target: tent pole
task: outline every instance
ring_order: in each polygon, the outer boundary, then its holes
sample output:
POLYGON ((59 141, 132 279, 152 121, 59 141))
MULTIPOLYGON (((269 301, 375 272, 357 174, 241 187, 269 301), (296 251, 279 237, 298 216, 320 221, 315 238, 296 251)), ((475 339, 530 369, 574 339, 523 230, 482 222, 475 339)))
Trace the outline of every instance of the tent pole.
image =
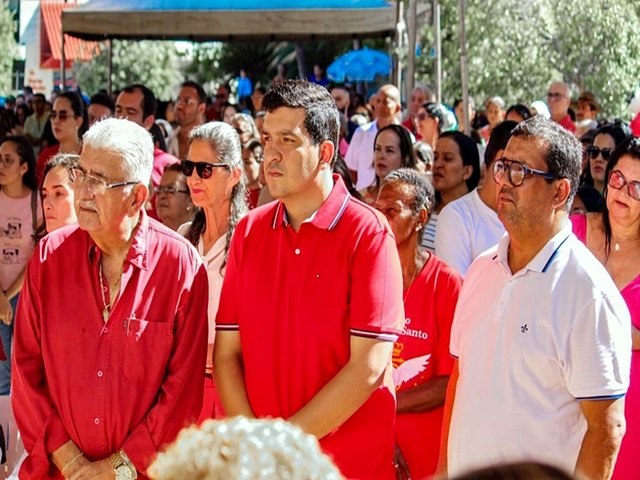
POLYGON ((110 37, 107 41, 108 59, 108 69, 107 90, 108 94, 112 96, 112 82, 113 60, 113 49, 112 40, 110 37))
POLYGON ((464 118, 464 132, 466 135, 470 135, 470 125, 468 115, 469 96, 468 83, 466 40, 465 17, 465 0, 459 0, 459 7, 460 43, 461 78, 462 95, 464 118))
POLYGON ((432 7, 433 5, 433 13, 435 40, 435 86, 436 102, 441 104, 442 98, 442 89, 441 85, 442 81, 442 72, 441 49, 440 5, 439 0, 433 0, 432 7))
POLYGON ((61 27, 61 69, 60 73, 61 83, 61 91, 64 92, 66 84, 66 71, 65 40, 65 36, 64 31, 61 27))
POLYGON ((408 55, 407 64, 407 72, 405 98, 410 99, 414 87, 415 81, 416 46, 417 34, 417 0, 409 0, 409 4, 408 39, 409 47, 407 50, 408 55))

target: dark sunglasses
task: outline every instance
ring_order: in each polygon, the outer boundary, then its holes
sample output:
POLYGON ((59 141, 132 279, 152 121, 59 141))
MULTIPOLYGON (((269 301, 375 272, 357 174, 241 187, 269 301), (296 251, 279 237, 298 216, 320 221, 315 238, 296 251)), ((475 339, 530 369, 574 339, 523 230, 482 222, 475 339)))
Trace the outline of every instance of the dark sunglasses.
POLYGON ((183 160, 181 163, 183 173, 186 177, 190 177, 193 173, 194 169, 196 170, 199 177, 203 179, 207 179, 211 177, 213 173, 213 168, 224 168, 228 169, 230 168, 229 164, 225 163, 194 162, 189 160, 183 160))
POLYGON ((424 112, 419 112, 416 116, 416 117, 419 121, 423 121, 431 117, 428 113, 424 112))
POLYGON ((55 111, 51 111, 49 115, 50 120, 54 120, 57 118, 61 119, 60 120, 60 121, 64 121, 68 118, 76 115, 70 115, 68 112, 64 111, 57 112, 55 111))
POLYGON ((605 148, 601 149, 595 146, 591 146, 587 148, 587 154, 593 159, 595 159, 601 154, 605 161, 609 161, 613 152, 613 148, 605 148))

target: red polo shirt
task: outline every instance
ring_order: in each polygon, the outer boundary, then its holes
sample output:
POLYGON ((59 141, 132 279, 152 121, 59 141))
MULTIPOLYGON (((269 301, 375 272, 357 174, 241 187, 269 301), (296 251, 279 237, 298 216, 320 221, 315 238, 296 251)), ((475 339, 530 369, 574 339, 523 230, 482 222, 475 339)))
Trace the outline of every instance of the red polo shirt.
POLYGON ((19 304, 14 336, 12 402, 18 427, 28 454, 20 471, 21 478, 62 478, 48 456, 71 438, 89 460, 103 459, 122 448, 142 474, 162 446, 174 440, 179 430, 196 419, 201 407, 203 392, 202 372, 207 350, 207 307, 208 287, 205 269, 195 249, 183 238, 143 214, 123 267, 121 292, 106 323, 102 318, 103 304, 98 268, 101 252, 87 233, 74 225, 55 231, 40 242, 28 266, 19 304))
MULTIPOLYGON (((449 353, 450 332, 461 283, 461 277, 437 257, 432 254, 405 294, 405 328, 394 347, 393 363, 397 370, 396 375, 408 379, 397 386, 399 392, 413 388, 437 376, 450 376, 453 365, 453 359, 449 353)), ((443 410, 442 406, 425 412, 398 414, 396 426, 398 444, 406 460, 413 478, 418 479, 428 478, 435 474, 438 459, 443 410)))
POLYGON ((564 118, 557 122, 560 125, 570 132, 575 134, 576 130, 575 124, 574 123, 569 115, 567 114, 564 118))
MULTIPOLYGON (((303 223, 297 234, 288 222, 284 206, 281 202, 273 202, 251 211, 238 225, 233 238, 216 321, 217 330, 239 330, 240 334, 247 394, 253 411, 258 417, 290 417, 302 408, 345 366, 350 356, 350 339, 352 335, 394 342, 400 332, 403 316, 401 271, 395 242, 385 219, 374 209, 352 198, 340 177, 334 176, 335 184, 329 196, 310 221, 303 223)), ((321 445, 346 477, 364 479, 393 478, 395 400, 390 375, 385 375, 386 380, 349 420, 321 440, 321 445)))

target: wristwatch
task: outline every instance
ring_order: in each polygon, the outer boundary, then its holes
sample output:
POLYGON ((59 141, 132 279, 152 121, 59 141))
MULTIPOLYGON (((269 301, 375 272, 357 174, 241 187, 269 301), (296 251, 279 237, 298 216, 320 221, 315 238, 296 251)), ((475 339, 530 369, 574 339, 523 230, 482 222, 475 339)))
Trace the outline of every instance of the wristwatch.
POLYGON ((112 464, 115 472, 115 476, 116 480, 130 480, 137 479, 137 471, 128 457, 123 451, 119 451, 108 457, 112 464))

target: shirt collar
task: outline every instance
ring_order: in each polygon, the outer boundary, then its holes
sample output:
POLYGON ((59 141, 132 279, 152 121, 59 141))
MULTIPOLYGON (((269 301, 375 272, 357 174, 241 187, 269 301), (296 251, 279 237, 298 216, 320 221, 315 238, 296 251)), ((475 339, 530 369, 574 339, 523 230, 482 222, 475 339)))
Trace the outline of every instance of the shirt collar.
MULTIPOLYGON (((336 226, 343 214, 351 197, 341 177, 337 174, 333 174, 334 185, 329 195, 325 200, 320 207, 308 221, 318 228, 328 230, 333 230, 336 226)), ((278 200, 272 225, 273 230, 279 226, 289 227, 289 222, 284 204, 278 200)))
MULTIPOLYGON (((530 270, 540 273, 545 273, 556 257, 560 249, 572 232, 571 222, 563 228, 545 244, 545 245, 527 265, 522 271, 523 273, 530 270)), ((510 239, 507 233, 501 239, 498 245, 498 250, 497 254, 493 259, 498 262, 508 271, 510 271, 508 264, 508 255, 510 239)))
MULTIPOLYGON (((147 270, 147 252, 149 225, 149 219, 143 208, 140 212, 140 219, 135 231, 132 243, 126 256, 125 261, 135 266, 140 269, 147 270)), ((101 251, 90 237, 88 256, 91 261, 97 261, 100 257, 101 251)))

